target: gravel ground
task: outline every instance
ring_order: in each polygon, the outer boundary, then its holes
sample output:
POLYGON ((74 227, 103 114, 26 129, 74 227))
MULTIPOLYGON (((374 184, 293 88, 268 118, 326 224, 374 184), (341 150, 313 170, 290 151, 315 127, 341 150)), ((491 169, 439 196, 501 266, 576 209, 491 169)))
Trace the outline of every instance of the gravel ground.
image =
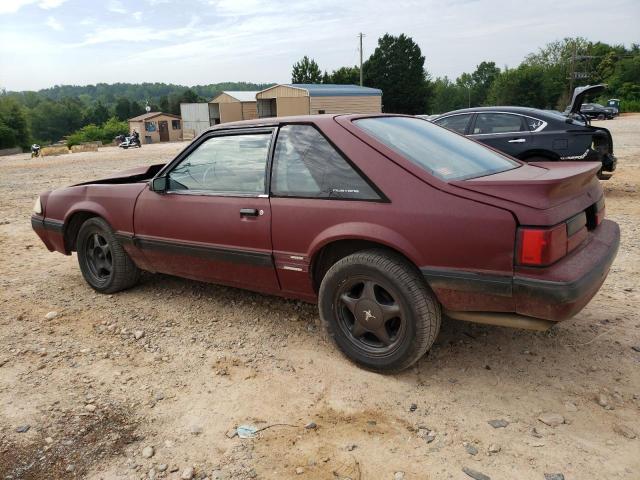
POLYGON ((145 275, 139 287, 114 295, 97 295, 83 282, 75 258, 49 253, 31 230, 29 218, 35 195, 44 190, 92 179, 133 166, 170 160, 186 143, 155 145, 127 151, 103 147, 100 151, 31 160, 24 154, 0 159, 0 479, 115 478, 147 479, 158 478, 458 479, 481 478, 475 471, 494 479, 533 479, 640 478, 640 282, 640 190, 640 115, 629 115, 602 123, 612 130, 620 165, 612 180, 605 182, 608 216, 622 225, 622 247, 610 275, 599 294, 579 315, 543 334, 446 320, 434 348, 413 368, 396 376, 383 376, 356 368, 319 334, 316 306, 160 275, 145 275), (231 434, 239 424, 265 428, 254 439, 241 439, 231 434))

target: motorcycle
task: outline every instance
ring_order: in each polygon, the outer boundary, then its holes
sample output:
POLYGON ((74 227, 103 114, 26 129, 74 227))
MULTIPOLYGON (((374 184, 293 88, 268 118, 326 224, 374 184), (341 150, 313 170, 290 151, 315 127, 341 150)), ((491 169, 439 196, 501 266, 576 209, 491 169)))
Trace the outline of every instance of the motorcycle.
POLYGON ((38 157, 40 156, 40 149, 41 149, 40 145, 36 144, 33 144, 31 147, 31 158, 38 157))
POLYGON ((126 137, 122 135, 116 137, 116 141, 124 137, 124 141, 119 144, 119 147, 124 149, 136 147, 141 148, 141 143, 139 138, 139 134, 135 132, 131 135, 126 137))

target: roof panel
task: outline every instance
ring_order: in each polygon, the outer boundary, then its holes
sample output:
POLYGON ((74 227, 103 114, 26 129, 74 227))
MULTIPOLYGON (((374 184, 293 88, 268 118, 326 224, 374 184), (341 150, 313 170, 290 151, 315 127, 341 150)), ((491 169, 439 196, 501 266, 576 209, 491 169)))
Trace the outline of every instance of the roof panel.
POLYGON ((172 118, 180 119, 180 116, 167 113, 159 112, 149 112, 137 116, 132 118, 129 118, 128 121, 142 121, 147 120, 154 117, 162 115, 163 116, 174 117, 172 118))
POLYGON ((256 101, 256 97, 257 91, 224 91, 222 92, 236 99, 241 102, 249 102, 256 101))
POLYGON ((286 86, 308 90, 310 96, 382 96, 382 90, 369 87, 363 87, 355 85, 320 84, 286 84, 286 86))

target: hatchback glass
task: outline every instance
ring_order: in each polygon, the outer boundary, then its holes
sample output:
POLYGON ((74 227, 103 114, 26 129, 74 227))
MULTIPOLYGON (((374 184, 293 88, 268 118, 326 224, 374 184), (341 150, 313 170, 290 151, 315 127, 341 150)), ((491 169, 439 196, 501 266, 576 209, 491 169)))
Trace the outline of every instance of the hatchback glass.
POLYGON ((447 180, 458 180, 479 177, 517 168, 520 164, 497 152, 457 134, 426 121, 409 117, 376 117, 354 120, 356 125, 385 145, 440 179, 447 180))

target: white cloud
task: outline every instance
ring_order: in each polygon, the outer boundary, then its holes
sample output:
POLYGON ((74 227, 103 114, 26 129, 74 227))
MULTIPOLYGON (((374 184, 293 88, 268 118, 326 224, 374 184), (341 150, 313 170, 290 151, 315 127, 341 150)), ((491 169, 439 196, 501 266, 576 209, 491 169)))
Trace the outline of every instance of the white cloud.
POLYGON ((56 31, 62 31, 64 30, 64 26, 57 20, 53 17, 49 16, 44 24, 56 31))
POLYGON ((357 32, 365 32, 364 49, 365 58, 372 54, 380 35, 405 33, 417 42, 426 58, 425 66, 433 77, 447 75, 453 79, 464 71, 471 72, 481 60, 495 61, 498 66, 519 64, 527 54, 552 41, 568 36, 584 36, 593 41, 628 44, 638 41, 636 18, 640 18, 640 0, 609 0, 605 9, 600 0, 537 0, 533 2, 513 2, 509 0, 258 0, 103 0, 99 2, 52 0, 0 0, 0 22, 0 65, 17 65, 14 69, 0 69, 0 84, 10 89, 47 86, 56 83, 83 83, 155 80, 186 84, 207 83, 232 79, 252 81, 289 81, 292 64, 305 54, 314 58, 324 71, 358 63, 357 32), (121 58, 104 55, 105 51, 131 46, 135 60, 123 71, 121 58), (593 31, 593 24, 615 25, 615 28, 593 31), (83 69, 74 68, 81 60, 83 69), (39 75, 28 75, 32 68, 39 75))
POLYGON ((37 4, 41 8, 47 10, 59 7, 68 0, 0 0, 0 14, 14 13, 21 9, 22 7, 33 4, 37 4))
POLYGON ((68 0, 41 0, 38 5, 41 8, 46 10, 53 9, 59 7, 68 0))
POLYGON ((99 28, 88 34, 82 42, 77 44, 68 45, 74 47, 83 47, 105 43, 140 43, 152 41, 173 40, 191 34, 198 34, 189 24, 187 27, 182 27, 171 29, 157 29, 145 26, 137 27, 131 27, 99 28))
POLYGON ((128 12, 128 11, 120 0, 110 0, 107 4, 107 8, 110 12, 123 14, 128 12))
POLYGON ((13 13, 17 11, 24 6, 30 4, 35 3, 36 0, 0 0, 0 14, 9 13, 13 13))

